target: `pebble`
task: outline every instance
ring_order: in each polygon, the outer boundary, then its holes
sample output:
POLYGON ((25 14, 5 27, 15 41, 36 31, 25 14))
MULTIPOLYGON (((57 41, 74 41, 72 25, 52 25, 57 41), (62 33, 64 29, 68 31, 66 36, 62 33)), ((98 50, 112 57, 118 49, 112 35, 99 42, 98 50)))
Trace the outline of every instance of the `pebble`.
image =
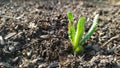
POLYGON ((21 59, 18 57, 16 57, 13 59, 12 60, 13 65, 15 62, 15 64, 21 59))
POLYGON ((14 46, 9 46, 8 48, 10 52, 15 52, 16 51, 14 46))
POLYGON ((49 68, 54 68, 58 67, 58 63, 60 62, 53 62, 55 63, 51 63, 49 66, 49 68))
POLYGON ((53 30, 51 31, 50 32, 51 35, 55 33, 55 31, 53 30))
POLYGON ((47 39, 51 37, 48 35, 41 35, 40 38, 43 39, 47 39))
POLYGON ((2 36, 0 36, 0 45, 4 45, 5 43, 2 36))
POLYGON ((48 65, 45 63, 43 63, 39 65, 38 68, 46 68, 48 65))
POLYGON ((28 53, 27 51, 27 56, 30 57, 32 56, 32 51, 31 49, 28 53))
POLYGON ((44 59, 39 57, 37 58, 32 60, 31 62, 35 64, 36 63, 39 61, 40 62, 44 61, 42 60, 44 59))

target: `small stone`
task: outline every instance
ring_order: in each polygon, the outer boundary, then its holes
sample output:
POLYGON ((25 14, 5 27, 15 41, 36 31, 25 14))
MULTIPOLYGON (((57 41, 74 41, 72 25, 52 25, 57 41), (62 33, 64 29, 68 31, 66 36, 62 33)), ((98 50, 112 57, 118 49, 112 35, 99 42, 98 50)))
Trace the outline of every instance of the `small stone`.
POLYGON ((0 36, 0 45, 4 45, 5 44, 2 36, 0 36))
POLYGON ((55 31, 53 30, 51 31, 50 32, 51 35, 55 33, 55 31))
POLYGON ((38 26, 34 23, 30 22, 28 28, 36 28, 38 26))
POLYGON ((9 46, 9 48, 8 48, 10 52, 15 52, 15 47, 13 46, 9 46))
POLYGON ((28 53, 27 51, 27 56, 30 57, 32 56, 32 51, 31 49, 28 53))
POLYGON ((47 35, 41 35, 40 38, 45 39, 47 39, 51 36, 47 35))
POLYGON ((40 68, 46 68, 48 65, 45 63, 41 64, 37 67, 40 68))
POLYGON ((38 57, 38 58, 32 60, 33 65, 34 64, 38 62, 38 61, 41 62, 43 61, 43 58, 38 57))
POLYGON ((49 66, 49 68, 54 68, 58 67, 58 62, 53 62, 55 63, 51 63, 49 66))
POLYGON ((19 57, 15 57, 12 61, 13 64, 17 64, 17 62, 18 62, 20 58, 19 57))

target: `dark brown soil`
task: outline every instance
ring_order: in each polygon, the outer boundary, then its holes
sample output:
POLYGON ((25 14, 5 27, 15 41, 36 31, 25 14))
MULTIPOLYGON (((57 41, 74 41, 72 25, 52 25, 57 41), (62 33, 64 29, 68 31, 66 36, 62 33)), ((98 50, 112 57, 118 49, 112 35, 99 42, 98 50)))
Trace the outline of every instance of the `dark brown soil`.
POLYGON ((89 0, 88 1, 82 0, 84 1, 78 0, 26 0, 18 0, 13 1, 11 0, 11 2, 2 0, 0 2, 0 68, 120 68, 120 15, 120 6, 106 2, 99 1, 93 2, 89 0), (84 43, 84 51, 83 51, 76 55, 72 52, 72 46, 68 37, 67 28, 68 21, 67 18, 67 12, 69 11, 73 12, 76 22, 80 16, 82 16, 86 17, 88 21, 86 23, 85 28, 86 28, 85 32, 87 32, 92 23, 93 18, 97 12, 98 13, 101 14, 100 15, 98 27, 96 31, 91 37, 89 40, 84 43))

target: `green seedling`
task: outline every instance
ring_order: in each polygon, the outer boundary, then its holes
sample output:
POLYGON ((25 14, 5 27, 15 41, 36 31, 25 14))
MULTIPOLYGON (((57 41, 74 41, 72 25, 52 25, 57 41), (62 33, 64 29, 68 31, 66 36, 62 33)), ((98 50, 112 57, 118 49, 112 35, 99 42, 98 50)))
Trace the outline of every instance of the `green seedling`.
POLYGON ((88 40, 95 31, 97 27, 98 23, 98 18, 99 14, 97 14, 94 18, 93 23, 88 32, 86 35, 83 35, 85 31, 84 29, 85 21, 86 23, 86 18, 84 17, 80 17, 77 23, 77 25, 75 28, 74 23, 74 18, 72 13, 70 12, 68 12, 68 19, 69 21, 68 26, 68 30, 69 38, 73 46, 73 50, 76 54, 77 53, 83 50, 84 49, 83 46, 82 46, 85 41, 88 40))

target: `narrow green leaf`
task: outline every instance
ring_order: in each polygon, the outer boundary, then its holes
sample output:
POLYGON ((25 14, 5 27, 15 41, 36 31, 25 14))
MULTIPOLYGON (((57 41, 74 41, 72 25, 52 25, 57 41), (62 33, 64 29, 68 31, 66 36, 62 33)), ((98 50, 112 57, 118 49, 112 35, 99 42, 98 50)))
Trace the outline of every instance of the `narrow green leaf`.
POLYGON ((68 21, 69 19, 68 27, 68 31, 69 37, 73 45, 73 42, 75 34, 75 28, 73 23, 74 21, 73 15, 70 11, 68 14, 68 21))
POLYGON ((85 36, 80 42, 79 44, 83 44, 86 40, 90 38, 93 33, 94 33, 96 28, 97 28, 98 23, 98 19, 99 15, 98 13, 94 18, 93 23, 87 34, 85 36))
POLYGON ((69 22, 68 25, 68 31, 69 37, 72 42, 73 45, 73 42, 75 34, 75 28, 73 24, 72 26, 69 22))
POLYGON ((84 25, 86 20, 85 17, 81 17, 78 21, 77 25, 77 29, 75 34, 74 43, 75 50, 76 48, 77 47, 79 46, 79 43, 82 38, 84 31, 84 25))
POLYGON ((74 20, 73 15, 71 12, 68 12, 68 18, 70 23, 73 24, 74 20))

